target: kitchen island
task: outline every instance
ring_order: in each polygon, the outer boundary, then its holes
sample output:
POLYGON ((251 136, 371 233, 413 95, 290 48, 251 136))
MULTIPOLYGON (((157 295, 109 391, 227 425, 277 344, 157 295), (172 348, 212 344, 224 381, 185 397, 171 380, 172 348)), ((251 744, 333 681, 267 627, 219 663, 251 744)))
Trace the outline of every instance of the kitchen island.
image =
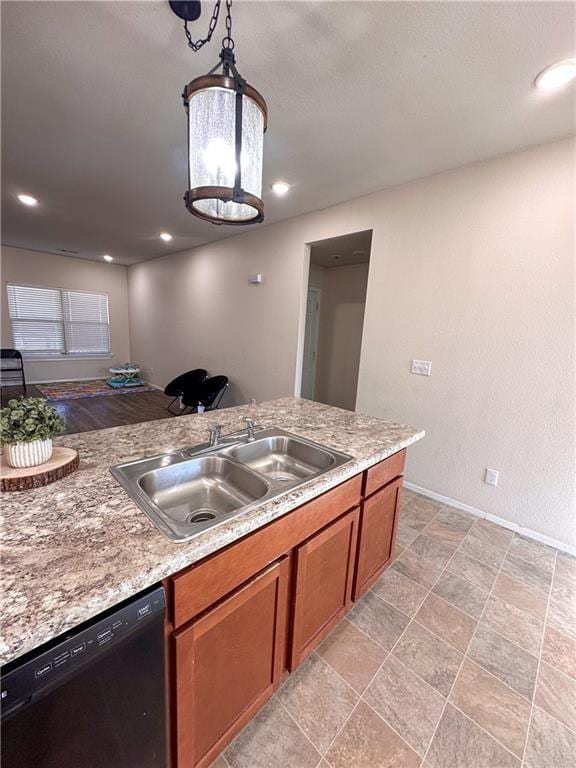
POLYGON ((376 527, 362 541, 362 527, 386 510, 387 557, 376 562, 380 570, 392 556, 395 515, 402 482, 405 448, 423 437, 421 430, 296 398, 284 398, 254 406, 242 406, 211 413, 65 436, 55 442, 78 449, 82 461, 78 471, 64 480, 40 489, 4 495, 3 574, 1 663, 10 661, 158 582, 166 579, 172 629, 179 629, 217 603, 239 587, 258 572, 259 584, 274 583, 275 594, 290 603, 288 592, 294 588, 312 594, 317 586, 288 575, 294 565, 313 575, 314 559, 324 543, 327 557, 336 555, 335 541, 346 545, 346 562, 321 560, 321 571, 332 568, 337 582, 341 564, 346 585, 343 601, 317 631, 306 630, 310 606, 304 606, 299 627, 301 641, 291 643, 291 658, 277 658, 279 676, 297 665, 375 576, 374 567, 361 578, 362 558, 374 558, 380 528, 376 527), (297 435, 352 455, 350 461, 204 531, 184 543, 171 541, 159 532, 109 473, 112 465, 205 442, 210 427, 218 422, 226 433, 240 428, 246 415, 265 426, 277 426, 297 435))
POLYGON ((402 488, 406 448, 425 434, 416 429, 297 398, 285 398, 261 404, 62 437, 56 443, 78 449, 81 459, 80 470, 59 482, 34 490, 4 495, 2 626, 1 662, 8 663, 162 581, 167 601, 164 640, 167 661, 166 698, 169 721, 168 763, 179 768, 206 768, 278 688, 281 683, 322 641, 393 559, 397 516, 402 488), (241 429, 247 415, 264 427, 276 427, 349 455, 351 459, 276 496, 251 505, 185 541, 174 542, 158 530, 109 472, 112 465, 204 444, 209 430, 218 422, 226 433, 241 429))

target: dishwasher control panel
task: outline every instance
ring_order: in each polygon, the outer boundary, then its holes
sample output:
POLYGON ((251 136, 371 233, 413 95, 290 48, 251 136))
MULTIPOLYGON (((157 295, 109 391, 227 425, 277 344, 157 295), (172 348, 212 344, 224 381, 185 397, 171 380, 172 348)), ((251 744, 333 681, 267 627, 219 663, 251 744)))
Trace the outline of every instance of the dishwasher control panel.
POLYGON ((129 635, 138 627, 165 613, 165 596, 163 587, 156 587, 130 600, 128 604, 121 604, 89 622, 89 626, 83 625, 53 641, 44 650, 40 648, 23 657, 11 662, 2 669, 2 677, 0 702, 3 716, 29 702, 34 695, 58 682, 80 666, 94 659, 106 649, 129 635))

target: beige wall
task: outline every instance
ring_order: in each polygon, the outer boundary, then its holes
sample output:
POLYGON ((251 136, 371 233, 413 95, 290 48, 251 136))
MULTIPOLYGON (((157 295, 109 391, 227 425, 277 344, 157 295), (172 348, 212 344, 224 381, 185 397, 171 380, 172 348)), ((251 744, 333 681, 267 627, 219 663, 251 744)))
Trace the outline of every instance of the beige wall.
POLYGON ((7 282, 82 290, 105 292, 109 297, 110 328, 112 357, 93 359, 83 359, 48 361, 25 361, 26 376, 30 382, 52 381, 104 377, 110 376, 108 370, 111 366, 123 363, 130 359, 128 316, 127 276, 126 267, 73 258, 64 256, 3 246, 1 250, 2 284, 2 347, 12 347, 11 332, 5 287, 7 282))
POLYGON ((317 270, 323 271, 320 287, 322 291, 316 376, 315 400, 351 410, 355 410, 368 273, 368 263, 327 268, 311 265, 311 285, 315 285, 317 270))
POLYGON ((145 362, 157 384, 196 364, 229 373, 236 385, 229 402, 291 394, 298 379, 298 351, 302 344, 309 251, 306 243, 365 229, 373 229, 370 271, 357 402, 360 411, 425 427, 428 436, 410 451, 407 476, 415 484, 570 545, 576 545, 574 470, 575 463, 574 260, 574 142, 565 140, 466 167, 243 234, 238 237, 129 268, 133 357, 145 362), (412 357, 432 360, 431 378, 409 374, 412 357), (498 489, 481 481, 485 466, 501 471, 498 489), (247 276, 262 271, 266 283, 260 287, 247 286, 247 276))

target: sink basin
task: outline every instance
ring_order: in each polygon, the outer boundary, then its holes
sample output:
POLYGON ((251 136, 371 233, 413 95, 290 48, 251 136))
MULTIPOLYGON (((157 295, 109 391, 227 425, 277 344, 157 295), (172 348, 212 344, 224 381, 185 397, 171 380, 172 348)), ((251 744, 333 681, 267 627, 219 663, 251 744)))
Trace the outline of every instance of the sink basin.
POLYGON ((266 495, 269 489, 268 483, 249 469, 235 463, 226 457, 216 456, 206 456, 182 461, 148 471, 138 478, 137 485, 140 491, 159 513, 163 522, 171 531, 171 538, 186 538, 193 532, 209 527, 228 515, 266 495))
POLYGON ((111 468, 112 474, 130 496, 164 534, 172 540, 185 541, 199 533, 296 487, 311 477, 319 475, 349 461, 353 457, 276 428, 260 428, 256 433, 256 439, 248 442, 248 434, 234 432, 217 445, 203 444, 120 464, 111 468))
POLYGON ((292 437, 282 435, 262 438, 234 448, 228 451, 228 455, 233 459, 252 469, 275 483, 291 483, 295 481, 304 479, 330 468, 335 464, 335 457, 327 450, 292 437))

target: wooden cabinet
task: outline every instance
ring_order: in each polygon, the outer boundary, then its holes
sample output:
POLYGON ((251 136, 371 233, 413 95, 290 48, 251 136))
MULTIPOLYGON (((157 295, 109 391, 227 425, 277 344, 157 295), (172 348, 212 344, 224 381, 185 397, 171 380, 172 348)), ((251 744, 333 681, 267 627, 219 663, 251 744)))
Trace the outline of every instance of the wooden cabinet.
POLYGON ((295 669, 346 613, 352 601, 362 595, 391 560, 396 517, 406 451, 401 451, 167 580, 170 607, 167 629, 170 664, 170 704, 175 768, 206 768, 275 691, 287 669, 295 669))
POLYGON ((358 552, 354 590, 354 600, 358 599, 371 585, 375 581, 386 566, 393 554, 394 534, 397 510, 402 486, 402 478, 399 477, 363 501, 360 516, 360 526, 358 552))
POLYGON ((174 635, 174 648, 177 736, 175 749, 178 768, 207 767, 233 737, 273 693, 281 678, 284 663, 287 608, 288 559, 285 558, 254 578, 220 603, 174 635))
POLYGON ((290 657, 290 669, 294 669, 328 633, 347 611, 352 599, 352 587, 359 512, 356 508, 296 548, 295 557, 294 596, 292 643, 290 657))
POLYGON ((172 577, 173 595, 171 619, 175 628, 179 628, 222 598, 269 564, 292 551, 295 547, 350 509, 360 504, 362 478, 360 474, 353 477, 228 547, 172 577))
POLYGON ((365 474, 365 480, 363 488, 363 496, 367 497, 396 478, 403 475, 406 456, 406 449, 403 449, 368 469, 365 474))

